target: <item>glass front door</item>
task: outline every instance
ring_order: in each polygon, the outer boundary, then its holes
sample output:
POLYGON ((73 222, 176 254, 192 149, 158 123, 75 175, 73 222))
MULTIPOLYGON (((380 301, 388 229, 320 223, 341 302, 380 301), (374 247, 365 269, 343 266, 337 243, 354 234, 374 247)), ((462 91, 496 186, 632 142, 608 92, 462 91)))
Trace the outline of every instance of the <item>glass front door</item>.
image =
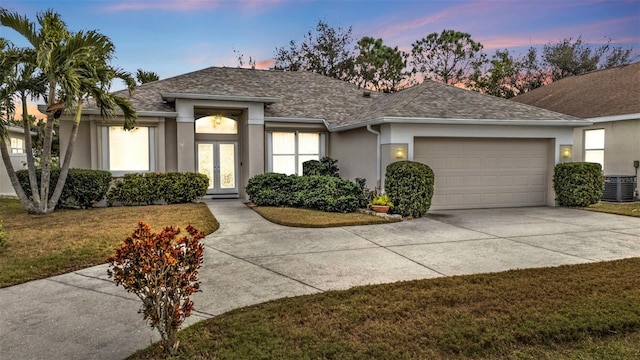
POLYGON ((213 141, 209 142, 197 142, 197 156, 198 172, 209 176, 209 187, 207 194, 215 195, 218 194, 238 194, 237 163, 237 142, 219 141, 213 141))

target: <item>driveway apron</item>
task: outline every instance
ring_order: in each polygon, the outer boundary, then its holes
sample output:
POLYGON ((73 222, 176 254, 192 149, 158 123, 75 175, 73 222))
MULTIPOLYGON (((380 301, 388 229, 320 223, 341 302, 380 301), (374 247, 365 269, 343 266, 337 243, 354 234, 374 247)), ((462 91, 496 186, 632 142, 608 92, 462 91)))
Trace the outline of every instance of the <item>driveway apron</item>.
MULTIPOLYGON (((468 210, 431 212, 423 218, 405 222, 380 225, 314 229, 284 227, 266 221, 238 200, 204 200, 221 225, 220 229, 204 239, 205 256, 200 275, 202 291, 193 296, 196 310, 187 321, 188 325, 233 309, 274 299, 349 288, 353 286, 514 269, 583 263, 640 256, 640 218, 636 218, 560 208, 532 208, 468 210)), ((15 359, 121 359, 159 339, 155 332, 146 326, 138 312, 140 301, 107 278, 105 264, 71 273, 0 289, 0 358, 15 359)))

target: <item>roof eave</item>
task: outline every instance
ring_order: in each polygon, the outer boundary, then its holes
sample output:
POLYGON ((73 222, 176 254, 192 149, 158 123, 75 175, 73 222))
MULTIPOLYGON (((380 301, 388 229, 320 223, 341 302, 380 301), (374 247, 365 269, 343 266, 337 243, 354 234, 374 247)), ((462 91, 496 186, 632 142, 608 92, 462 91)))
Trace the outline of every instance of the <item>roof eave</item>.
POLYGON ((590 118, 584 119, 595 123, 609 122, 616 121, 622 121, 627 120, 640 119, 640 113, 630 113, 632 114, 616 115, 606 116, 590 118))
POLYGON ((529 120, 523 119, 506 120, 502 119, 471 119, 449 118, 432 118, 410 117, 380 117, 368 121, 340 126, 334 126, 329 129, 335 132, 344 131, 367 126, 368 125, 378 125, 390 123, 419 124, 433 124, 456 125, 479 125, 524 126, 542 126, 575 127, 592 125, 591 121, 578 119, 574 120, 550 119, 529 120))
MULTIPOLYGON (((162 111, 156 110, 152 110, 150 111, 136 111, 138 117, 155 117, 176 118, 179 114, 176 112, 162 111)), ((83 109, 83 114, 90 115, 99 115, 101 114, 99 109, 83 109)), ((118 112, 117 115, 124 115, 120 112, 118 112)))
POLYGON ((271 122, 294 123, 302 123, 319 124, 323 124, 328 130, 330 126, 326 119, 320 118, 308 118, 286 117, 264 117, 265 122, 271 122))
POLYGON ((278 99, 273 97, 265 97, 243 96, 216 95, 208 94, 184 93, 166 92, 161 92, 162 101, 173 102, 177 99, 207 100, 229 101, 246 102, 254 102, 268 104, 272 104, 278 101, 278 99))

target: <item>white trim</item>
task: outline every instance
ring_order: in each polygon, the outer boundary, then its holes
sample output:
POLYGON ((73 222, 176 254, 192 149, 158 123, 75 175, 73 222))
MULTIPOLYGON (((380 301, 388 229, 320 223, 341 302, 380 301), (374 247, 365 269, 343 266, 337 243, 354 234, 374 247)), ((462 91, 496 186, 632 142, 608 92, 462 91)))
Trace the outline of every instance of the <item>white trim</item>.
POLYGON ((281 117, 264 117, 264 121, 267 122, 275 122, 298 123, 321 123, 328 127, 329 125, 326 119, 318 118, 303 118, 281 117))
POLYGON ((275 103, 279 99, 272 97, 264 97, 242 96, 218 95, 207 94, 187 93, 161 92, 161 96, 164 101, 172 102, 178 99, 186 99, 209 100, 229 101, 252 102, 256 102, 260 103, 271 104, 275 103))
POLYGON ((585 120, 552 120, 548 119, 532 120, 519 120, 515 119, 511 120, 487 119, 469 119, 447 118, 431 118, 409 117, 380 117, 375 119, 359 123, 340 126, 335 126, 328 129, 331 131, 343 131, 373 125, 378 125, 390 123, 419 124, 434 124, 457 125, 491 125, 524 126, 570 126, 575 127, 592 125, 592 122, 585 120))
POLYGON ((634 113, 630 114, 618 115, 609 116, 597 117, 585 119, 586 120, 590 121, 595 124, 597 123, 606 122, 620 121, 627 120, 640 119, 640 113, 634 113))
POLYGON ((158 143, 159 139, 155 126, 139 126, 141 127, 145 127, 148 129, 149 161, 149 170, 135 170, 113 171, 110 168, 109 154, 110 150, 109 145, 109 127, 117 127, 113 125, 106 125, 101 127, 101 142, 100 146, 101 158, 101 169, 111 172, 112 176, 117 177, 121 177, 127 173, 136 173, 155 172, 157 168, 156 159, 156 149, 158 149, 158 143))

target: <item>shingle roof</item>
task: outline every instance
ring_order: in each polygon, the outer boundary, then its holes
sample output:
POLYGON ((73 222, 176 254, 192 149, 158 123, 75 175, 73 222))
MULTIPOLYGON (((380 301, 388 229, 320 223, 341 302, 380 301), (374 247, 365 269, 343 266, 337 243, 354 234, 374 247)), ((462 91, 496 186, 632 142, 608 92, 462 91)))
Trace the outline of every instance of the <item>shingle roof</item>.
MULTIPOLYGON (((572 117, 459 88, 429 81, 414 87, 391 94, 387 94, 371 91, 370 97, 363 97, 363 90, 352 84, 313 73, 211 67, 197 71, 141 85, 133 93, 130 99, 138 111, 175 112, 174 104, 162 101, 161 93, 173 93, 221 96, 276 98, 276 102, 265 107, 265 117, 325 119, 330 127, 355 125, 381 117, 397 117, 451 119, 534 120, 572 120, 572 117)), ((128 93, 123 90, 117 93, 128 98, 128 93)))
MULTIPOLYGON (((304 118, 326 119, 329 123, 337 122, 341 119, 350 117, 356 110, 368 105, 380 94, 373 92, 369 98, 363 96, 363 90, 352 84, 310 72, 293 72, 231 68, 210 67, 197 71, 142 85, 135 90, 131 99, 138 110, 155 111, 176 111, 171 104, 163 104, 160 94, 165 92, 191 94, 248 97, 272 97, 278 100, 265 108, 265 117, 304 118)), ((127 91, 120 91, 119 95, 128 97, 127 91)))
POLYGON ((426 81, 422 84, 382 97, 359 114, 352 122, 359 122, 384 117, 409 117, 447 119, 480 119, 503 120, 573 120, 573 117, 547 110, 516 103, 503 99, 431 81, 426 81))
POLYGON ((593 72, 582 75, 569 77, 553 82, 547 85, 518 96, 512 99, 517 102, 531 105, 571 115, 581 118, 587 118, 640 113, 640 62, 632 64, 593 72))

